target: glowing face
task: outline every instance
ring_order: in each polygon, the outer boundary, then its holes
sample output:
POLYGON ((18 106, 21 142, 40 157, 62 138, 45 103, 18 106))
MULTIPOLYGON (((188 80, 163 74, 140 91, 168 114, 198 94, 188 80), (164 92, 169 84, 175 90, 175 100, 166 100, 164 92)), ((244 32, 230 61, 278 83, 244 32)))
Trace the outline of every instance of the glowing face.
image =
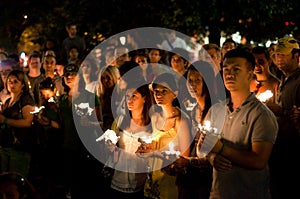
POLYGON ((159 105, 172 104, 173 100, 176 98, 176 95, 168 88, 164 86, 160 85, 155 85, 157 86, 153 89, 154 97, 154 98, 158 106, 159 105))
POLYGON ((3 82, 6 82, 6 79, 8 75, 12 70, 12 66, 9 65, 5 65, 1 67, 0 72, 1 78, 3 82))
POLYGON ((250 87, 250 80, 252 79, 253 71, 248 69, 248 64, 246 61, 246 59, 237 57, 235 58, 226 58, 223 63, 223 76, 225 87, 230 91, 239 91, 245 89, 249 89, 250 87))
POLYGON ((159 50, 154 50, 156 49, 152 50, 151 50, 149 54, 149 58, 151 63, 158 63, 160 61, 161 57, 159 50))
POLYGON ((7 80, 7 87, 8 91, 12 93, 17 94, 21 93, 22 90, 24 86, 21 81, 16 78, 18 77, 13 76, 9 76, 7 80))
POLYGON ((256 65, 255 63, 254 74, 263 74, 267 72, 268 72, 269 67, 270 63, 267 58, 266 58, 264 54, 254 54, 256 65))
POLYGON ((196 98, 197 96, 201 96, 203 91, 203 78, 199 72, 194 70, 189 70, 187 77, 187 87, 190 94, 193 98, 196 98))
POLYGON ((140 110, 142 111, 145 101, 144 97, 136 90, 133 88, 131 88, 127 90, 126 95, 126 101, 128 109, 128 110, 132 111, 136 110, 140 110))
POLYGON ((46 56, 43 63, 43 68, 45 69, 46 73, 54 73, 56 62, 56 61, 55 57, 50 56, 46 56))
POLYGON ((291 61, 295 58, 293 58, 291 53, 289 54, 275 53, 273 59, 276 66, 282 71, 289 71, 289 68, 293 61, 291 61))
POLYGON ((173 55, 171 59, 171 65, 174 70, 179 73, 182 74, 184 73, 186 64, 184 59, 181 56, 177 55, 173 55))
POLYGON ((55 96, 55 92, 50 89, 42 89, 40 90, 42 97, 43 95, 44 99, 48 100, 52 97, 55 96))

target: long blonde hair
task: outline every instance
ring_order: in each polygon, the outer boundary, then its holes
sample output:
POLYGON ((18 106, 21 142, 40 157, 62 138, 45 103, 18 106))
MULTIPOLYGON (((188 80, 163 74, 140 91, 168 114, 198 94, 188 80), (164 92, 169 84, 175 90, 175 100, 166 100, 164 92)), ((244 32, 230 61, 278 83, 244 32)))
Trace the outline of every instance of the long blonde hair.
POLYGON ((107 74, 109 76, 112 81, 114 85, 117 85, 120 74, 118 68, 114 66, 109 65, 107 66, 102 68, 99 73, 98 77, 99 87, 97 89, 97 95, 100 96, 100 95, 107 94, 107 89, 103 84, 101 80, 101 77, 105 74, 107 74))

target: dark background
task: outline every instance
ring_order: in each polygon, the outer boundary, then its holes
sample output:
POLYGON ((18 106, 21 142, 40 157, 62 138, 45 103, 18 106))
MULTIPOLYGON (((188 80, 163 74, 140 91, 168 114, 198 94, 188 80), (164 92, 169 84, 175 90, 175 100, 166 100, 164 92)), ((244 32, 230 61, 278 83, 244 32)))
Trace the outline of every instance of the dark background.
POLYGON ((209 31, 210 42, 219 43, 220 36, 220 32, 223 31, 228 35, 239 31, 241 35, 246 37, 248 41, 252 40, 256 42, 264 43, 268 39, 275 39, 298 30, 299 26, 300 13, 299 0, 275 0, 271 1, 267 0, 105 0, 8 0, 0 0, 0 48, 10 52, 28 51, 31 49, 43 44, 47 37, 53 37, 59 44, 67 35, 65 29, 66 22, 71 21, 75 21, 78 25, 78 34, 85 37, 89 48, 91 48, 110 36, 129 29, 140 27, 161 27, 174 29, 187 35, 205 35, 209 31), (27 15, 26 20, 23 16, 27 15))

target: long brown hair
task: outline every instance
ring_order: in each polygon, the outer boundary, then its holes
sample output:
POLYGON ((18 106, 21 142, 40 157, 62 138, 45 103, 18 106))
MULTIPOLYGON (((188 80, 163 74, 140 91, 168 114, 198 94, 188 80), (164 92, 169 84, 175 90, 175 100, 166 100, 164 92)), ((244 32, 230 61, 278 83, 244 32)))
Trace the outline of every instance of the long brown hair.
MULTIPOLYGON (((6 88, 7 88, 8 81, 9 77, 13 76, 15 77, 24 85, 22 89, 23 93, 29 93, 30 91, 29 84, 29 80, 27 76, 23 71, 19 70, 14 70, 10 72, 7 77, 5 84, 6 88)), ((8 92, 9 94, 9 91, 8 92)))
MULTIPOLYGON (((141 119, 143 123, 144 126, 148 125, 150 126, 151 128, 150 122, 151 124, 151 118, 150 113, 151 115, 151 110, 154 100, 153 102, 153 98, 152 94, 149 89, 149 85, 144 81, 139 83, 140 82, 130 83, 128 84, 126 90, 134 88, 140 94, 144 97, 145 101, 142 112, 141 119)), ((132 115, 131 116, 131 111, 128 110, 127 103, 125 103, 125 116, 121 125, 120 124, 120 128, 124 129, 129 126, 130 126, 130 122, 132 115), (129 113, 129 114, 126 113, 130 112, 129 113)))

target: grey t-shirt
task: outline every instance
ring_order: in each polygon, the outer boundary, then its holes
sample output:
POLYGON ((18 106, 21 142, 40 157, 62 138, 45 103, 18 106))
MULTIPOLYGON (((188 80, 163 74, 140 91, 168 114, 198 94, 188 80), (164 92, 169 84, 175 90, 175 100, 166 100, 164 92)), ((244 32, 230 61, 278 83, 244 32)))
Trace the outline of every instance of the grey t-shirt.
MULTIPOLYGON (((220 131, 222 141, 225 145, 239 149, 249 150, 250 152, 252 142, 270 142, 274 144, 278 133, 278 126, 275 115, 262 103, 252 94, 247 99, 242 105, 242 106, 232 112, 229 109, 228 105, 229 101, 224 101, 213 106, 210 110, 206 118, 212 122, 212 126, 216 126, 223 131, 220 131), (223 117, 222 113, 226 113, 223 117)), ((210 198, 222 198, 227 199, 243 198, 256 199, 260 198, 264 199, 269 198, 269 171, 268 167, 261 170, 252 170, 243 168, 233 162, 233 166, 232 170, 225 172, 218 172, 215 168, 213 171, 213 181, 211 194, 210 198)))

